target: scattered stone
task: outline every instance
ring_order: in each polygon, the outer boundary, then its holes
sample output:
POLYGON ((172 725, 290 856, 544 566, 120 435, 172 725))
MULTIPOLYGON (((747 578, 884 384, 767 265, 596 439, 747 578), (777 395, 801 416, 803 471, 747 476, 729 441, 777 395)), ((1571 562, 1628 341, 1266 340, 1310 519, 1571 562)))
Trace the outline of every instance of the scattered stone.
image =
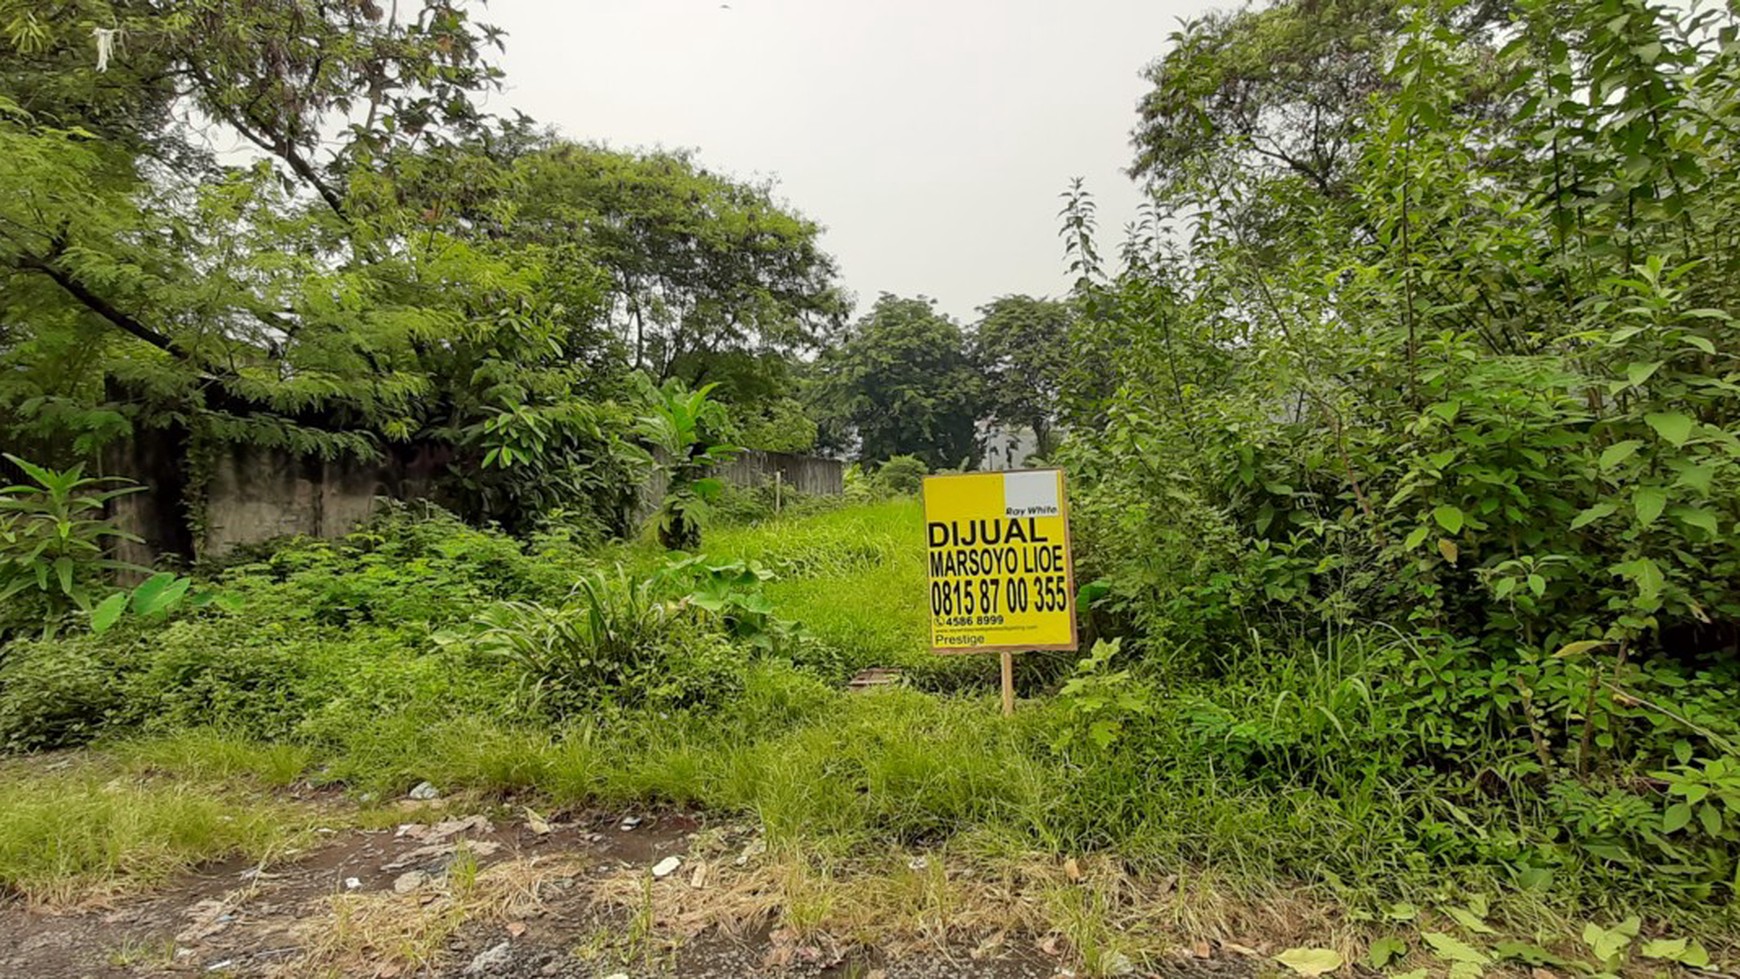
POLYGON ((527 932, 527 927, 523 922, 511 922, 506 925, 506 929, 511 938, 517 938, 522 936, 527 932))
POLYGON ((848 689, 854 692, 863 692, 877 688, 899 684, 902 680, 902 673, 899 669, 879 668, 870 668, 861 671, 848 682, 848 689))
POLYGON ((693 889, 699 890, 705 888, 708 874, 709 866, 705 863, 700 863, 695 866, 689 881, 689 886, 693 889))
POLYGON ((400 875, 393 881, 393 889, 396 894, 407 894, 419 888, 429 880, 429 875, 422 871, 413 870, 400 875))
POLYGON ((552 831, 552 827, 549 822, 528 806, 524 811, 528 828, 536 835, 549 835, 552 831))
POLYGON ((655 878, 664 878, 675 872, 681 865, 681 858, 674 856, 670 856, 663 859, 652 868, 652 873, 655 878))
POLYGON ((429 843, 439 843, 457 835, 472 831, 482 834, 493 833, 495 828, 486 816, 474 815, 467 817, 445 820, 432 824, 407 823, 399 825, 394 835, 396 839, 408 838, 418 842, 429 843))
POLYGON ((486 976, 491 975, 507 966, 512 960, 512 947, 510 941, 503 941, 475 956, 463 972, 466 976, 486 976))
POLYGON ((1108 975, 1116 976, 1127 975, 1136 971, 1136 966, 1130 957, 1119 951, 1113 951, 1107 956, 1104 967, 1108 975))
POLYGON ((909 870, 918 871, 923 871, 929 867, 927 857, 919 856, 911 859, 908 863, 909 870))
POLYGON ((412 788, 408 794, 409 798, 421 801, 436 800, 440 795, 439 790, 428 781, 422 781, 412 788))
POLYGON ((362 888, 362 883, 360 879, 356 877, 349 877, 344 880, 344 885, 347 890, 355 890, 362 888))
POLYGON ((642 816, 625 816, 621 822, 619 829, 623 831, 629 831, 637 827, 642 821, 642 816))
POLYGON ((630 979, 628 973, 622 972, 617 972, 604 977, 604 979, 630 979))
POLYGON ((223 932, 236 917, 228 912, 228 903, 221 899, 207 899, 195 903, 184 912, 193 922, 176 935, 176 942, 185 945, 195 944, 223 932))
POLYGON ((381 866, 383 872, 403 871, 420 863, 427 862, 438 867, 446 863, 438 858, 450 858, 461 845, 478 858, 485 858, 493 855, 502 849, 502 844, 485 840, 468 840, 458 844, 445 844, 439 843, 418 847, 401 855, 396 859, 381 866))
POLYGON ((206 967, 205 971, 209 973, 218 972, 230 968, 234 963, 234 959, 224 959, 206 967))
POLYGON ((736 866, 743 867, 753 858, 765 852, 767 848, 764 839, 758 837, 747 844, 735 861, 736 866))

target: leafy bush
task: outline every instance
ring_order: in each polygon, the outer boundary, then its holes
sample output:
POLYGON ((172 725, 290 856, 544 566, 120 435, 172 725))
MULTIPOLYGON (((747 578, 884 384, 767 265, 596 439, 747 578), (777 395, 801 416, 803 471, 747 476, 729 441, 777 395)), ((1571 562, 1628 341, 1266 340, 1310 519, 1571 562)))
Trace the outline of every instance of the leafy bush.
POLYGON ((722 490, 723 482, 708 474, 720 463, 738 454, 739 448, 725 440, 730 420, 724 404, 710 398, 715 383, 690 392, 679 380, 671 379, 658 388, 639 374, 648 411, 637 420, 637 431, 645 441, 664 453, 665 492, 656 517, 660 543, 671 550, 693 550, 700 544, 700 529, 708 505, 722 490))
POLYGON ((476 615, 477 632, 468 636, 449 632, 437 638, 450 648, 468 648, 485 659, 516 667, 522 673, 529 702, 557 718, 606 701, 632 706, 647 702, 678 706, 706 701, 732 691, 738 684, 733 668, 735 658, 728 644, 709 634, 692 608, 665 596, 663 579, 632 580, 619 569, 613 577, 598 571, 582 578, 567 601, 554 605, 525 602, 503 602, 476 615))
POLYGON ((123 480, 85 477, 81 466, 57 472, 8 454, 3 457, 25 473, 29 483, 0 487, 0 607, 26 592, 46 608, 46 624, 51 630, 56 621, 71 609, 89 611, 113 588, 107 584, 111 570, 127 567, 108 558, 110 548, 117 540, 139 540, 99 516, 110 500, 141 490, 138 486, 100 489, 123 480))
POLYGON ((141 668, 129 676, 124 693, 130 719, 153 731, 215 726, 245 738, 270 739, 290 737, 313 707, 325 699, 313 673, 321 665, 309 656, 309 648, 273 628, 237 631, 234 619, 220 622, 175 623, 143 640, 150 645, 141 668))
POLYGON ((777 486, 771 482, 763 482, 747 489, 727 482, 709 508, 714 524, 722 526, 755 524, 778 518, 796 518, 820 513, 844 505, 847 500, 842 496, 816 495, 804 493, 788 486, 777 486))
POLYGON ((124 676, 133 667, 119 650, 89 636, 76 639, 29 641, 17 640, 0 650, 0 749, 9 752, 44 750, 81 744, 97 736, 118 712, 126 708, 124 676))
POLYGON ((1076 273, 1075 359, 1094 368, 1066 375, 1063 398, 1082 570, 1107 582, 1108 627, 1130 631, 1132 678, 1186 684, 1176 717, 1128 723, 1113 750, 1162 754, 1199 741, 1224 771, 1269 791, 1434 793, 1400 848, 1451 864, 1501 866, 1521 880, 1572 867, 1680 898, 1729 900, 1740 850, 1721 803, 1695 810, 1682 793, 1730 755, 1740 703, 1728 686, 1740 624, 1740 572, 1731 538, 1740 528, 1740 424, 1734 242, 1717 232, 1731 220, 1740 167, 1711 143, 1683 137, 1720 125, 1707 107, 1740 94, 1740 51, 1715 42, 1734 22, 1637 0, 1513 5, 1503 32, 1473 8, 1406 8, 1380 24, 1354 7, 1285 3, 1190 22, 1152 73, 1138 167, 1156 190, 1156 220, 1136 228, 1111 274, 1100 265, 1091 201, 1072 193, 1064 218, 1076 273), (1495 830, 1494 800, 1527 815, 1525 829, 1495 830), (1187 216, 1193 234, 1174 247, 1161 219, 1187 216), (1296 42, 1352 31, 1365 40, 1350 48, 1296 42), (1282 123, 1299 111, 1334 124, 1304 133, 1282 123), (1358 98, 1336 86, 1361 77, 1358 98))
POLYGON ((873 491, 885 496, 914 495, 921 491, 923 477, 931 472, 929 465, 922 459, 909 455, 896 455, 881 463, 870 476, 870 483, 873 491))

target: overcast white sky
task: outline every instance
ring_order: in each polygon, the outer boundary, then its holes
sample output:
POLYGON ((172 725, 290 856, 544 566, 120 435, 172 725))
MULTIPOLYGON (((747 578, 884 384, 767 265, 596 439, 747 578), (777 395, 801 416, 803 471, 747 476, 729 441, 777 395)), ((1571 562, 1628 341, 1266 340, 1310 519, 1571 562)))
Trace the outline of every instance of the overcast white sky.
POLYGON ((782 198, 827 228, 825 240, 862 312, 880 291, 933 296, 944 311, 970 322, 977 306, 1002 293, 1057 294, 1066 288, 1056 215, 1068 178, 1081 174, 1099 199, 1103 243, 1112 246, 1140 199, 1122 170, 1131 158, 1128 141, 1144 65, 1161 52, 1178 18, 1208 10, 1209 0, 731 0, 717 0, 492 0, 483 18, 508 29, 506 102, 576 138, 621 147, 694 147, 708 167, 740 176, 775 176, 782 198))

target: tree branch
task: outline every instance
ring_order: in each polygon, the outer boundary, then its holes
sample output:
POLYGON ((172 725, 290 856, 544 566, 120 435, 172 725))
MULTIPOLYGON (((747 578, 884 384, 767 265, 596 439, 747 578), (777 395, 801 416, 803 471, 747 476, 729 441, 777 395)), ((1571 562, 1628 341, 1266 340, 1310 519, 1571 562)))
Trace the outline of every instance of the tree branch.
POLYGON ((20 267, 41 273, 56 283, 88 309, 123 331, 163 351, 185 360, 187 356, 176 348, 168 336, 155 330, 114 306, 101 296, 92 291, 70 273, 49 261, 28 253, 21 253, 17 260, 20 267))

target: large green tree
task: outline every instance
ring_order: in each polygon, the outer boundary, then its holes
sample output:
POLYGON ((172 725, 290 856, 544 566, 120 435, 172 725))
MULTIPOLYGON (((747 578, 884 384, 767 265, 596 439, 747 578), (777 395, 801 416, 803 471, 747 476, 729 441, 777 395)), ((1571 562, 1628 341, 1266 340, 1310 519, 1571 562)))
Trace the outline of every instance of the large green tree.
POLYGON ((1003 425, 1025 427, 1033 431, 1038 452, 1046 456, 1055 446, 1055 425, 1058 414, 1061 388, 1071 364, 1070 331, 1072 316, 1068 303, 1010 294, 979 308, 980 318, 972 332, 973 355, 985 375, 984 402, 990 416, 1003 425))
MULTIPOLYGON (((845 313, 832 259, 819 247, 820 227, 774 200, 771 184, 734 180, 703 168, 690 154, 675 152, 632 153, 557 141, 517 160, 516 237, 571 248, 609 275, 610 319, 626 346, 633 366, 660 380, 675 377, 689 383, 740 382, 747 400, 756 395, 753 369, 759 364, 776 377, 783 369, 778 358, 813 350, 845 313)), ((719 393, 728 399, 735 393, 726 384, 719 393)))
POLYGON ((507 163, 528 141, 524 128, 490 119, 477 106, 499 76, 484 56, 499 38, 455 2, 306 4, 292 0, 78 3, 57 11, 8 0, 0 4, 0 410, 11 437, 87 454, 108 440, 157 427, 193 440, 244 440, 307 452, 376 455, 395 443, 434 442, 452 449, 456 489, 476 515, 500 515, 532 497, 612 471, 616 431, 627 424, 599 400, 621 372, 599 327, 609 280, 556 245, 512 240, 514 171, 507 163), (509 471, 532 458, 549 464, 535 481, 509 471))
POLYGON ((872 464, 899 455, 915 455, 936 469, 976 463, 980 452, 977 427, 981 380, 968 351, 965 333, 955 321, 935 310, 932 299, 904 298, 885 293, 851 329, 838 347, 825 352, 816 365, 819 379, 815 389, 820 411, 856 446, 857 457, 872 464))

